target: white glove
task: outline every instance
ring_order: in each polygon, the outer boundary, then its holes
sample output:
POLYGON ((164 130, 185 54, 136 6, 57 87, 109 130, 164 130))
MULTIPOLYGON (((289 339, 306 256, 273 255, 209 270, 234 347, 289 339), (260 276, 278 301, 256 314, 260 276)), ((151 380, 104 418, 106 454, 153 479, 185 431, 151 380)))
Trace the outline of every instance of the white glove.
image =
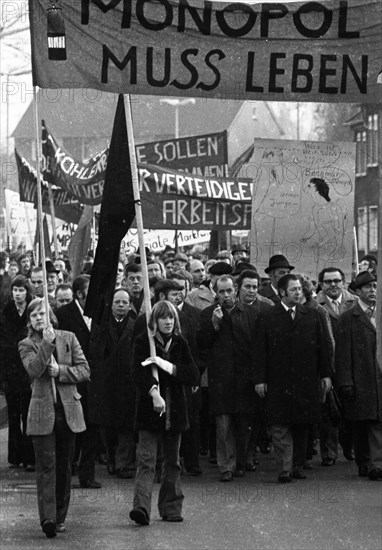
POLYGON ((147 366, 150 364, 154 363, 160 368, 164 371, 171 375, 173 374, 174 370, 174 365, 168 361, 156 356, 155 356, 147 358, 145 361, 141 362, 142 366, 147 366))

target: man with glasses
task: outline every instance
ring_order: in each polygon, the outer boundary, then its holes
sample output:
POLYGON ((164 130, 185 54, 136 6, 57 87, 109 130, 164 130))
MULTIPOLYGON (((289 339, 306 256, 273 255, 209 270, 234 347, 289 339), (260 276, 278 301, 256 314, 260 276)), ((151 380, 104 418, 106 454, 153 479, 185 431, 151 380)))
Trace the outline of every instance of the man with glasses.
MULTIPOLYGON (((326 309, 329 315, 335 341, 336 343, 338 339, 338 324, 340 315, 352 308, 357 304, 357 297, 349 293, 344 287, 345 281, 345 276, 342 270, 337 267, 327 267, 320 272, 318 278, 321 285, 322 289, 317 296, 317 302, 326 309)), ((338 428, 332 425, 327 404, 323 404, 322 417, 320 427, 320 447, 322 466, 333 466, 337 460, 339 435, 338 428)), ((344 421, 340 428, 340 441, 344 455, 349 461, 354 459, 351 430, 351 426, 344 421)))
POLYGON ((358 467, 358 475, 362 477, 368 476, 370 480, 382 481, 382 371, 377 362, 376 347, 376 330, 375 309, 377 297, 377 281, 373 274, 364 271, 358 275, 353 283, 353 287, 359 299, 359 303, 340 317, 336 347, 336 358, 337 376, 339 391, 343 401, 344 415, 352 424, 356 462, 358 467))

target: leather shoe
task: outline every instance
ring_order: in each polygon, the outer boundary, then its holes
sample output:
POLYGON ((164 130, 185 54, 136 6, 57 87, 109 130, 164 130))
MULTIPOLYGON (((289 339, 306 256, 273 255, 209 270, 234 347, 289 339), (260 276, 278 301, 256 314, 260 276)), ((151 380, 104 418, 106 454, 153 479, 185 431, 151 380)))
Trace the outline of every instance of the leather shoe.
POLYGON ((370 471, 368 474, 369 479, 374 481, 381 480, 382 482, 382 469, 378 468, 375 468, 371 470, 370 471))
POLYGON ((116 473, 115 464, 111 462, 108 462, 107 465, 107 471, 109 475, 115 475, 116 473))
POLYGON ((130 512, 129 517, 136 523, 143 526, 148 525, 150 521, 148 515, 147 511, 143 508, 133 508, 130 512))
POLYGON ((181 516, 163 516, 162 519, 163 521, 170 522, 183 522, 183 517, 181 516))
POLYGON ((245 476, 245 470, 240 468, 237 468, 234 473, 234 476, 240 478, 245 476))
POLYGON ((363 464, 358 467, 358 476, 361 477, 367 477, 369 472, 368 471, 368 466, 365 464, 363 464))
POLYGON ((57 533, 61 533, 66 532, 66 527, 64 523, 58 523, 56 526, 56 531, 57 533))
POLYGON ((287 483, 292 482, 292 474, 288 471, 283 471, 279 474, 278 478, 278 482, 281 483, 287 483))
POLYGON ((24 468, 25 471, 28 472, 35 472, 35 466, 31 464, 27 464, 24 468))
POLYGON ((42 529, 45 534, 48 538, 54 538, 56 535, 56 524, 54 520, 47 519, 43 521, 42 525, 42 529))
POLYGON ((211 464, 217 464, 217 459, 215 455, 210 455, 208 462, 211 464))
POLYGON ((353 449, 351 448, 344 448, 343 450, 343 454, 344 456, 347 460, 352 461, 355 459, 355 455, 353 449))
POLYGON ((202 471, 199 466, 193 466, 186 469, 186 470, 189 475, 196 476, 201 476, 203 472, 202 471))
POLYGON ((101 483, 98 482, 94 480, 89 480, 85 481, 80 481, 80 486, 81 488, 90 489, 99 489, 102 487, 101 483))
POLYGON ((230 471, 226 471, 221 474, 220 481, 224 482, 228 482, 232 481, 233 477, 233 473, 230 471))
POLYGON ((331 467, 329 466, 334 466, 336 461, 334 459, 327 457, 323 459, 321 463, 322 466, 331 467))
POLYGON ((115 473, 118 478, 125 479, 132 479, 133 477, 133 473, 129 470, 126 468, 119 468, 115 470, 115 473))
POLYGON ((297 470, 293 470, 293 471, 292 475, 293 479, 296 479, 300 480, 305 479, 308 477, 301 472, 302 471, 297 470))
POLYGON ((249 463, 246 463, 245 467, 246 471, 256 471, 256 467, 254 463, 253 463, 247 462, 249 463))

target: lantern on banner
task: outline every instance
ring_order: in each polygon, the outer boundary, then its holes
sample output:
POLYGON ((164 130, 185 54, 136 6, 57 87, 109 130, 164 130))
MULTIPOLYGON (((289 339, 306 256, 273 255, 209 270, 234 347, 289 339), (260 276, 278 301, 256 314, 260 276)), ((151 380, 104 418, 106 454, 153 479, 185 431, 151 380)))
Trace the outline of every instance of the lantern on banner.
POLYGON ((64 19, 62 15, 62 11, 60 7, 58 7, 54 1, 51 1, 52 7, 47 9, 47 25, 48 47, 48 56, 50 60, 67 60, 66 49, 65 26, 64 19))

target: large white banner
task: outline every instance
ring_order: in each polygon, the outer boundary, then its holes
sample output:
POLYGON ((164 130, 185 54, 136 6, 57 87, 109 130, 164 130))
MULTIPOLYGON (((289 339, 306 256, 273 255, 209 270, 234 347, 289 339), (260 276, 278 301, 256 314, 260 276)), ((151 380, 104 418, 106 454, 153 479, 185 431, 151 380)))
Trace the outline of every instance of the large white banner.
POLYGON ((44 0, 29 0, 32 47, 33 83, 43 88, 93 88, 116 93, 124 93, 254 100, 377 103, 381 97, 381 87, 376 83, 382 68, 382 13, 380 0, 326 0, 319 2, 256 2, 234 3, 197 0, 61 0, 55 4, 44 0))
POLYGON ((270 256, 280 253, 286 256, 291 264, 296 266, 295 272, 303 273, 315 279, 322 268, 329 266, 339 266, 350 278, 352 263, 352 252, 355 162, 355 143, 337 142, 337 143, 259 139, 255 141, 254 155, 242 172, 253 179, 251 246, 251 261, 262 271, 267 266, 270 256))

